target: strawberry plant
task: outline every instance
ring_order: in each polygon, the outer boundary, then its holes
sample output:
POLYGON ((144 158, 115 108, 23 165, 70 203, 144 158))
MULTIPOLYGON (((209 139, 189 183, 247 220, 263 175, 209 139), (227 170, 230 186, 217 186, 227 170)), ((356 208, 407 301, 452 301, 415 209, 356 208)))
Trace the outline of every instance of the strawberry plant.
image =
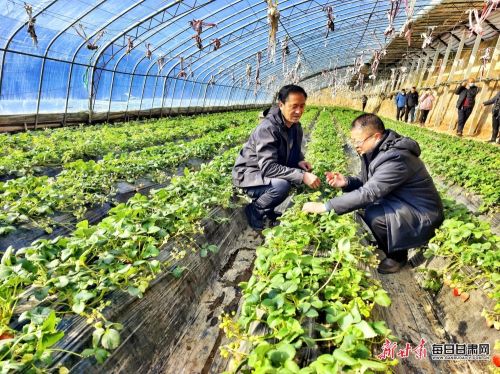
MULTIPOLYGON (((383 321, 373 322, 369 320, 374 305, 388 306, 391 302, 388 296, 359 264, 375 265, 377 261, 371 250, 360 244, 356 225, 351 216, 337 216, 333 213, 320 216, 306 215, 300 211, 303 202, 320 197, 318 193, 305 193, 294 197, 294 206, 286 211, 280 219, 280 226, 265 231, 265 244, 257 249, 253 274, 249 281, 240 284, 244 299, 240 315, 236 321, 229 315, 223 315, 221 325, 231 342, 221 349, 223 357, 232 357, 237 371, 304 373, 349 371, 356 370, 387 371, 394 362, 382 362, 373 358, 372 348, 391 334, 383 321), (253 328, 257 323, 266 328, 264 333, 255 334, 253 328), (317 350, 318 356, 307 360, 309 350, 317 350), (239 350, 240 346, 250 346, 250 352, 239 350)), ((331 124, 331 113, 322 112, 311 137, 307 158, 312 161, 318 175, 332 169, 344 170, 345 162, 339 136, 331 124)), ((332 191, 326 188, 321 192, 324 198, 332 195, 332 191)))
MULTIPOLYGON (((108 297, 111 292, 126 292, 134 297, 143 297, 150 283, 160 272, 172 270, 172 276, 179 276, 182 270, 174 265, 188 253, 198 249, 192 238, 193 234, 203 232, 201 221, 213 207, 220 206, 224 208, 235 207, 231 171, 241 144, 217 156, 210 163, 202 165, 199 171, 193 173, 186 168, 184 175, 173 177, 170 184, 164 188, 153 191, 150 196, 136 195, 128 201, 111 209, 107 217, 96 225, 89 225, 87 221, 79 222, 75 231, 67 237, 58 237, 52 240, 40 240, 15 252, 10 246, 2 256, 0 267, 0 306, 1 310, 0 333, 4 338, 0 341, 0 366, 8 370, 43 371, 52 364, 53 354, 60 351, 61 339, 65 339, 60 323, 60 316, 80 315, 93 327, 92 346, 75 355, 94 358, 99 362, 105 361, 111 351, 121 344, 120 333, 122 326, 106 319, 106 308, 111 302, 108 297), (161 249, 168 243, 171 248, 167 260, 160 262, 157 258, 161 249), (20 308, 32 310, 32 315, 18 313, 20 308)), ((214 246, 206 245, 201 247, 200 255, 205 256, 217 250, 214 246)))

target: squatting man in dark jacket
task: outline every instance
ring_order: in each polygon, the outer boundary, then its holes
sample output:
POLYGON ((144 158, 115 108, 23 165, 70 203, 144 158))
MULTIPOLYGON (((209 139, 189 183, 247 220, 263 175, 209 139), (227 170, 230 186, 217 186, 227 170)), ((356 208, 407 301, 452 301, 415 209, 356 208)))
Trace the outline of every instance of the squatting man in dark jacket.
POLYGON ((434 235, 434 231, 444 220, 442 203, 433 181, 420 158, 420 149, 418 143, 410 138, 404 137, 386 128, 380 118, 372 114, 363 114, 354 120, 351 127, 351 142, 362 159, 362 167, 360 175, 356 177, 351 176, 347 177, 337 172, 329 172, 326 176, 330 186, 343 189, 344 194, 332 199, 325 204, 313 202, 306 203, 303 208, 304 212, 321 213, 333 210, 338 214, 343 214, 359 209, 365 209, 360 215, 371 230, 377 242, 379 248, 385 252, 386 258, 379 264, 378 271, 382 273, 393 273, 398 271, 406 264, 408 249, 423 245, 434 235))
POLYGON ((241 187, 253 201, 244 209, 249 225, 256 230, 263 229, 265 216, 274 222, 278 215, 273 209, 286 199, 292 184, 299 184, 303 183, 314 189, 320 186, 320 179, 310 172, 312 168, 311 164, 305 160, 301 148, 303 132, 299 121, 304 111, 307 97, 305 90, 301 86, 288 85, 281 88, 278 94, 278 107, 271 109, 263 120, 252 133, 240 152, 232 171, 233 183, 236 187, 241 187))

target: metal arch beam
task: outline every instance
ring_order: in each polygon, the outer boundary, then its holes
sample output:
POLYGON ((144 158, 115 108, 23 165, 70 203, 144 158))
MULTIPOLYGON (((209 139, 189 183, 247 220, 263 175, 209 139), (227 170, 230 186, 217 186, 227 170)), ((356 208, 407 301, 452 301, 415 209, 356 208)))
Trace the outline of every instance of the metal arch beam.
MULTIPOLYGON (((216 61, 216 63, 224 62, 230 58, 234 58, 234 56, 238 56, 241 55, 243 50, 240 49, 239 51, 234 54, 230 55, 228 55, 223 59, 216 61)), ((201 74, 205 74, 205 72, 207 72, 205 76, 204 77, 206 80, 206 77, 210 74, 209 69, 213 68, 214 64, 207 66, 205 61, 205 69, 201 71, 200 75, 201 74)), ((309 29, 309 31, 305 33, 301 33, 300 35, 306 34, 309 32, 323 29, 325 25, 322 25, 312 29, 309 29)), ((359 15, 357 16, 349 17, 343 19, 346 20, 355 19, 359 17, 359 15)), ((231 65, 228 67, 226 67, 227 70, 236 65, 242 62, 240 60, 238 63, 231 65)), ((298 26, 303 26, 300 30, 304 29, 307 27, 309 27, 309 23, 305 26, 302 24, 298 26)), ((255 51, 259 50, 261 49, 253 49, 251 54, 249 55, 252 56, 255 51)), ((260 42, 254 42, 254 43, 250 45, 252 46, 256 44, 260 42)), ((244 51, 244 52, 248 52, 248 48, 247 47, 244 51)), ((378 12, 382 14, 383 11, 378 12)), ((338 33, 336 34, 334 33, 333 35, 338 35, 338 33)), ((354 12, 350 13, 348 14, 353 14, 354 12)), ((266 67, 266 64, 262 65, 266 67)), ((266 31, 268 30, 264 30, 264 32, 266 31)), ((344 15, 346 14, 345 12, 344 15)))
MULTIPOLYGON (((97 54, 95 60, 96 65, 99 59, 108 48, 114 44, 117 40, 126 35, 131 31, 137 28, 141 27, 142 24, 148 21, 151 21, 155 17, 163 12, 165 12, 172 7, 178 4, 182 3, 182 0, 175 0, 170 3, 162 7, 157 11, 143 18, 108 41, 97 54)), ((215 0, 212 0, 205 4, 213 2, 215 0)), ((145 32, 150 31, 149 29, 145 32)), ((135 50, 135 45, 134 48, 135 50)))
POLYGON ((40 76, 39 79, 39 84, 37 102, 37 106, 35 120, 35 128, 37 128, 39 113, 41 96, 45 66, 49 51, 52 46, 59 38, 61 36, 68 30, 83 18, 92 12, 102 4, 106 1, 102 0, 100 2, 92 7, 85 11, 79 16, 68 26, 57 33, 52 39, 49 43, 45 51, 43 58, 40 76))
MULTIPOLYGON (((384 13, 386 11, 379 10, 381 11, 376 12, 376 14, 384 13)), ((228 67, 226 68, 229 69, 233 66, 238 64, 239 62, 238 63, 231 65, 228 67)), ((313 37, 311 37, 310 40, 317 40, 313 37)), ((339 36, 338 32, 336 35, 334 32, 334 36, 335 34, 337 38, 339 36)), ((269 72, 270 71, 264 71, 263 73, 265 74, 269 72)), ((317 55, 321 56, 323 54, 319 53, 321 54, 315 54, 315 56, 317 55)), ((213 66, 210 66, 205 69, 206 70, 207 70, 213 66)), ((384 18, 378 18, 378 20, 382 20, 384 18)), ((427 5, 425 5, 421 7, 427 7, 427 5)), ((340 34, 343 36, 345 36, 345 32, 344 34, 340 34)), ((247 52, 248 50, 249 49, 244 50, 247 52)), ((371 30, 375 29, 376 28, 372 28, 371 30)), ((264 67, 267 65, 263 65, 264 67)), ((351 17, 354 18, 356 17, 351 17)))
MULTIPOLYGON (((236 64, 229 66, 228 69, 235 65, 238 65, 236 64)), ((376 12, 378 13, 382 13, 384 11, 378 11, 380 12, 376 12)), ((425 6, 421 6, 424 7, 428 7, 428 5, 423 5, 425 6)), ((264 75, 266 72, 268 71, 264 71, 264 75)), ((379 18, 379 20, 381 19, 383 18, 379 18)), ((264 67, 266 66, 265 64, 264 67)))
MULTIPOLYGON (((267 27, 266 30, 264 31, 267 31, 267 27)), ((345 13, 344 12, 344 14, 345 14, 345 13)), ((312 22, 312 21, 311 20, 311 22, 312 22)), ((190 100, 191 102, 191 99, 190 100)))
MULTIPOLYGON (((9 46, 12 41, 17 34, 24 28, 27 23, 28 22, 25 22, 19 27, 8 37, 7 42, 4 47, 6 52, 3 54, 1 63, 0 68, 0 99, 1 97, 3 79, 4 67, 7 51, 9 50, 9 46)), ((59 0, 54 0, 34 15, 35 18, 39 16, 42 12, 46 10, 56 3, 59 0)))
POLYGON ((430 4, 425 4, 421 6, 416 8, 416 9, 420 8, 424 8, 425 10, 425 8, 430 9, 432 8, 430 4))
MULTIPOLYGON (((151 69, 156 65, 157 61, 156 61, 151 64, 147 70, 146 74, 146 78, 144 81, 141 98, 141 102, 139 108, 141 111, 143 99, 145 87, 146 86, 147 78, 151 69)), ((160 48, 171 40, 175 39, 176 36, 181 35, 185 31, 190 29, 188 28, 179 31, 178 33, 171 36, 164 42, 160 46, 155 48, 154 51, 158 50, 160 48)), ((212 15, 216 14, 222 10, 230 7, 240 2, 240 0, 237 0, 234 2, 226 5, 220 9, 218 9, 209 14, 207 17, 211 17, 212 15)), ((138 60, 133 70, 134 74, 140 63, 145 60, 145 55, 142 58, 138 60)), ((154 90, 156 94, 157 78, 155 80, 155 86, 154 90)), ((188 15, 187 13, 183 13, 181 18, 188 15)), ((171 57, 169 61, 174 60, 171 57)), ((191 38, 187 39, 191 41, 191 38)), ((174 48, 172 51, 176 49, 174 48)), ((224 27, 227 28, 228 26, 224 27)))
MULTIPOLYGON (((145 58, 145 56, 143 56, 137 61, 132 70, 132 76, 131 81, 129 87, 129 93, 127 101, 127 106, 125 112, 128 112, 129 102, 130 104, 130 98, 133 82, 133 80, 136 75, 136 71, 140 64, 145 58)), ((142 90, 140 107, 142 106, 143 96, 144 94, 145 86, 148 76, 146 73, 145 77, 142 90)), ((176 36, 181 34, 184 30, 182 31, 177 33, 172 36, 169 37, 165 43, 175 38, 176 36)), ((176 21, 190 14, 192 12, 185 12, 181 14, 180 14, 178 19, 176 21)), ((211 3, 212 1, 209 2, 204 4, 198 8, 195 9, 200 9, 205 6, 211 3)), ((159 48, 156 48, 155 51, 159 48)), ((163 29, 162 27, 161 30, 163 29)), ((153 34, 154 35, 157 33, 153 34)))
MULTIPOLYGON (((310 33, 324 28, 324 25, 311 29, 308 24, 299 29, 300 30, 308 29, 306 31, 295 36, 299 36, 305 35, 310 33)), ((240 50, 238 54, 232 55, 231 58, 235 59, 243 53, 248 53, 248 47, 244 51, 240 50)), ((346 33, 340 34, 338 32, 335 34, 335 39, 329 41, 334 41, 334 40, 342 38, 346 33)), ((306 41, 313 40, 316 44, 318 40, 316 36, 311 36, 311 38, 304 40, 306 41)), ((204 73, 210 69, 211 69, 213 65, 209 65, 205 70, 203 70, 200 74, 204 73)), ((239 61, 234 64, 227 67, 228 70, 234 66, 239 64, 241 62, 239 61)), ((307 44, 307 45, 301 49, 304 51, 312 44, 307 44)), ((252 57, 255 51, 260 49, 252 49, 252 57)), ((256 44, 260 42, 256 42, 252 44, 251 43, 250 48, 256 44)), ((271 65, 268 63, 263 65, 263 67, 271 65)), ((267 73, 264 69, 264 74, 267 73)), ((209 73, 207 72, 205 78, 209 73)), ((301 42, 305 42, 302 39, 301 42)))
MULTIPOLYGON (((97 69, 97 65, 100 59, 104 53, 109 47, 113 48, 116 41, 131 31, 136 29, 136 39, 138 36, 138 31, 142 24, 149 21, 150 23, 157 16, 162 13, 164 18, 165 13, 168 13, 168 10, 176 5, 183 3, 181 0, 176 0, 162 7, 157 11, 143 18, 128 28, 124 31, 108 41, 101 50, 97 52, 96 56, 92 65, 91 66, 90 84, 89 101, 89 115, 92 111, 92 101, 93 97, 92 92, 94 84, 94 79, 95 73, 97 69)), ((152 28, 146 28, 146 31, 140 35, 142 35, 151 32, 152 28)), ((201 5, 204 6, 214 1, 213 0, 201 5)), ((113 81, 114 79, 114 75, 117 71, 113 70, 113 81)), ((105 71, 105 68, 99 68, 100 71, 105 71)), ((121 46, 120 49, 121 50, 125 49, 125 46, 121 46)), ((155 27, 159 26, 163 29, 161 22, 160 25, 156 25, 155 27)), ((108 63, 104 62, 104 67, 108 63)), ((136 44, 133 49, 137 48, 136 44)), ((113 58, 115 54, 112 53, 113 58)), ((110 103, 109 102, 108 107, 109 109, 110 103)), ((155 33, 151 34, 155 36, 155 33)))
MULTIPOLYGON (((201 8, 207 4, 203 4, 202 6, 193 8, 179 15, 175 15, 174 19, 173 19, 166 23, 162 24, 158 31, 154 32, 150 37, 156 35, 156 34, 180 19, 194 11, 201 8)), ((110 99, 108 105, 108 116, 111 105, 111 99, 113 91, 114 82, 116 73, 124 74, 120 72, 117 72, 118 66, 127 54, 125 53, 119 57, 112 70, 112 79, 110 87, 110 99)), ((136 63, 132 72, 133 73, 126 73, 135 76, 135 73, 137 65, 136 63)), ((129 97, 131 92, 132 81, 129 87, 129 97)), ((106 70, 103 68, 97 68, 96 66, 96 70, 106 70)), ((142 34, 143 35, 152 30, 148 30, 142 34)), ((134 45, 134 49, 136 49, 137 45, 134 45)), ((152 50, 155 51, 156 49, 152 50)), ((127 107, 128 109, 128 102, 127 107)))
MULTIPOLYGON (((266 25, 265 27, 258 31, 263 31, 258 34, 259 35, 268 32, 268 29, 266 25)), ((244 26, 238 29, 234 30, 235 31, 239 31, 243 29, 250 24, 245 24, 244 26)), ((295 4, 291 6, 290 6, 287 8, 284 9, 292 9, 298 5, 299 4, 295 4)), ((188 56, 187 58, 189 58, 195 55, 198 51, 188 56)), ((209 58, 208 62, 212 61, 215 57, 210 59, 209 58)), ((325 28, 323 22, 321 28, 325 28)), ((343 15, 348 14, 347 12, 344 12, 343 15)), ((259 21, 264 18, 266 17, 263 17, 259 19, 259 21)), ((201 60, 201 56, 199 59, 194 62, 201 60)), ((304 1, 300 3, 306 3, 306 1, 304 1)), ((358 0, 358 2, 363 2, 359 0, 358 0)), ((219 60, 221 61, 225 60, 223 59, 219 60)), ((226 55, 231 56, 233 55, 230 55, 226 54, 226 55)), ((207 61, 203 62, 206 63, 207 61)), ((310 21, 313 22, 313 20, 310 21)))
MULTIPOLYGON (((146 78, 148 76, 151 69, 155 66, 157 62, 155 60, 149 67, 146 74, 146 78)), ((226 29, 240 22, 241 20, 229 24, 222 29, 226 29)), ((255 21, 243 25, 245 26, 236 29, 237 32, 242 29, 251 24, 255 23, 255 21)), ((139 60, 134 68, 134 74, 140 62, 144 61, 144 57, 139 60)), ((168 77, 177 64, 175 64, 169 71, 166 75, 168 77)), ((250 6, 240 11, 240 13, 252 8, 255 6, 250 6)), ((168 42, 168 40, 160 45, 155 50, 160 48, 162 46, 168 42)), ((163 91, 162 96, 164 96, 165 87, 167 79, 163 87, 163 91)), ((208 38, 216 33, 213 32, 207 35, 208 38)), ((233 30, 228 34, 222 37, 233 34, 235 30, 233 30)), ((199 51, 195 51, 191 56, 197 53, 200 54, 202 53, 199 51)), ((252 17, 254 14, 244 17, 243 19, 252 17)), ((286 9, 293 8, 298 4, 295 4, 286 9)), ((143 93, 145 87, 146 79, 143 84, 143 93)), ((156 93, 157 81, 156 79, 155 86, 155 91, 156 93)), ((169 61, 173 61, 172 57, 169 61)), ((142 98, 143 94, 141 97, 141 104, 142 102, 142 98)), ((225 18, 228 19, 234 16, 225 18)), ((174 50, 178 47, 176 46, 173 50, 174 50)), ((306 0, 301 3, 307 2, 306 0)), ((190 37, 187 41, 190 41, 190 37)), ((184 45, 185 43, 179 44, 184 45)), ((184 49, 188 50, 189 48, 184 49)), ((229 4, 232 5, 234 4, 229 4)), ((221 10, 216 10, 219 11, 221 10)), ((260 23, 260 18, 259 21, 260 23)))
MULTIPOLYGON (((78 47, 75 51, 72 57, 68 79, 66 97, 65 110, 63 118, 63 126, 65 123, 66 119, 70 93, 73 68, 76 58, 82 48, 86 45, 87 41, 83 41, 78 47)), ((87 40, 91 39, 101 31, 121 17, 132 9, 144 2, 146 0, 141 0, 140 2, 133 5, 125 9, 125 11, 117 15, 107 22, 103 24, 100 28, 96 29, 87 40)), ((92 108, 92 97, 93 83, 91 78, 89 84, 89 122, 91 122, 92 108)), ((97 8, 106 1, 100 1, 92 10, 98 9, 97 8)), ((83 18, 79 18, 77 21, 81 20, 83 18)))
MULTIPOLYGON (((248 26, 253 24, 256 22, 261 23, 265 17, 261 17, 256 20, 252 20, 239 27, 235 29, 231 29, 231 32, 227 33, 221 37, 221 39, 232 35, 239 31, 244 30, 248 26)), ((241 20, 247 19, 255 16, 255 14, 250 14, 230 24, 223 28, 224 29, 230 28, 232 26, 241 22, 241 20)), ((201 51, 197 50, 186 57, 187 60, 197 54, 201 55, 201 51)), ((240 11, 240 13, 249 9, 252 9, 259 4, 254 4, 240 11)), ((166 75, 169 76, 177 65, 176 63, 167 73, 166 75)), ((298 5, 298 4, 295 4, 283 9, 285 10, 288 9, 293 8, 298 5)), ((206 36, 209 38, 215 35, 215 32, 212 32, 206 36)), ((192 48, 190 47, 185 49, 179 52, 181 54, 192 48)), ((309 0, 302 0, 300 4, 307 2, 309 0)), ((187 42, 189 42, 189 39, 184 41, 181 45, 183 45, 187 42)), ((289 0, 285 0, 284 2, 290 1, 289 0)), ((178 49, 177 47, 172 50, 178 49)), ((172 61, 173 59, 169 60, 172 61)))

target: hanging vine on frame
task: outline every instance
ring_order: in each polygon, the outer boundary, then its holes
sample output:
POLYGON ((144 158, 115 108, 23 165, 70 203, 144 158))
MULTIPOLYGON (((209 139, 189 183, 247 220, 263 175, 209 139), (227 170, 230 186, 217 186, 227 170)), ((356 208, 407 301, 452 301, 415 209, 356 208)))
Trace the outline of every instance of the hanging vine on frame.
POLYGON ((424 49, 431 45, 433 41, 433 35, 434 31, 437 26, 428 26, 426 32, 421 34, 421 38, 423 39, 422 49, 424 49))
POLYGON ((268 43, 268 58, 269 62, 275 62, 276 44, 276 37, 278 29, 278 25, 280 17, 280 13, 278 9, 278 0, 267 0, 267 16, 268 24, 270 25, 268 43))
POLYGON ((216 27, 217 25, 216 23, 212 23, 204 22, 203 20, 199 19, 194 19, 188 22, 188 23, 192 28, 195 32, 195 35, 191 38, 195 39, 196 46, 201 50, 203 49, 201 34, 202 34, 204 26, 209 27, 216 27))
POLYGON ((333 14, 333 8, 332 6, 328 6, 323 8, 323 11, 326 12, 327 18, 326 30, 326 34, 325 39, 328 38, 330 32, 334 32, 335 30, 335 17, 333 14))
POLYGON ((261 86, 260 75, 260 68, 262 56, 262 52, 260 51, 259 50, 256 54, 256 73, 255 80, 254 95, 255 97, 257 93, 257 89, 261 86))
POLYGON ((404 37, 406 39, 408 46, 411 46, 411 39, 413 32, 413 21, 414 9, 416 0, 405 0, 405 5, 406 21, 405 23, 402 27, 399 34, 400 37, 404 37))
POLYGON ((390 4, 391 6, 387 13, 389 24, 385 30, 383 34, 387 37, 389 37, 393 36, 394 32, 394 23, 397 16, 400 10, 401 2, 401 0, 390 0, 390 4))
POLYGON ((487 0, 484 4, 480 14, 477 9, 470 9, 467 11, 469 15, 469 37, 471 37, 474 33, 479 36, 481 36, 484 34, 484 30, 483 25, 485 21, 491 14, 494 11, 498 8, 500 4, 500 0, 487 0))
POLYGON ((283 40, 282 39, 281 45, 282 65, 282 71, 284 75, 285 73, 286 67, 287 57, 290 53, 289 44, 289 38, 287 34, 283 40))
POLYGON ((86 44, 86 48, 93 51, 98 49, 99 47, 97 44, 101 38, 105 35, 106 31, 105 30, 101 30, 92 38, 88 37, 85 28, 82 23, 79 23, 77 27, 73 26, 73 27, 79 36, 83 39, 86 44))
POLYGON ((33 15, 33 10, 31 5, 25 2, 24 3, 24 8, 28 16, 27 28, 27 32, 30 36, 32 40, 35 47, 38 47, 38 39, 35 28, 36 19, 33 15))
POLYGON ((486 66, 491 59, 491 49, 492 48, 488 47, 484 50, 484 54, 480 57, 481 63, 480 74, 480 78, 481 80, 484 79, 484 75, 486 70, 486 66))

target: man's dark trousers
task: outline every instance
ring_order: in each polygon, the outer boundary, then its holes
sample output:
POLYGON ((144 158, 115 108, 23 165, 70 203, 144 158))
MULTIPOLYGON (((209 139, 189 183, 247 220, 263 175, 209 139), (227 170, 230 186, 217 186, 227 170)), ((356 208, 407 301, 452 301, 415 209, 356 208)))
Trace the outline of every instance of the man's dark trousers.
POLYGON ((252 199, 252 203, 257 209, 260 214, 262 219, 264 215, 272 214, 274 212, 274 208, 283 202, 287 197, 292 184, 286 180, 277 178, 272 178, 270 184, 253 187, 249 187, 244 189, 247 195, 252 199))
POLYGON ((384 208, 379 204, 372 204, 365 209, 364 213, 360 213, 359 215, 370 229, 377 242, 378 247, 385 253, 387 257, 398 262, 404 262, 407 260, 408 250, 400 250, 388 253, 387 230, 387 225, 384 208))
POLYGON ((414 106, 407 106, 405 113, 405 122, 408 122, 408 117, 410 118, 410 122, 414 122, 415 118, 415 111, 416 107, 414 106))
POLYGON ((466 121, 467 121, 471 114, 473 109, 472 107, 463 107, 459 109, 458 110, 458 124, 457 133, 462 134, 466 121))

